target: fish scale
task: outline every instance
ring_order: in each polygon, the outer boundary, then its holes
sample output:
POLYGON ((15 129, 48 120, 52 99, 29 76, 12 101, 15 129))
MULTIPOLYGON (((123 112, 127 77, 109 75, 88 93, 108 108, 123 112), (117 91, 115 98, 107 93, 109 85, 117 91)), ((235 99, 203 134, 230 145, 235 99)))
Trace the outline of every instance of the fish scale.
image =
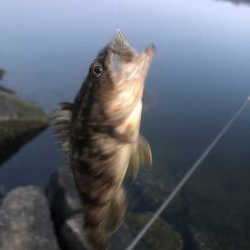
POLYGON ((137 53, 128 43, 119 30, 112 41, 101 51, 90 66, 89 72, 73 103, 64 103, 55 111, 52 121, 59 144, 68 157, 70 167, 71 167, 78 193, 82 201, 84 218, 83 223, 83 235, 87 241, 90 249, 97 250, 108 249, 110 237, 121 224, 125 214, 127 206, 126 193, 122 184, 129 167, 135 179, 140 166, 151 166, 152 158, 149 143, 139 133, 141 119, 142 97, 146 75, 154 52, 154 47, 150 46, 141 53, 137 53))

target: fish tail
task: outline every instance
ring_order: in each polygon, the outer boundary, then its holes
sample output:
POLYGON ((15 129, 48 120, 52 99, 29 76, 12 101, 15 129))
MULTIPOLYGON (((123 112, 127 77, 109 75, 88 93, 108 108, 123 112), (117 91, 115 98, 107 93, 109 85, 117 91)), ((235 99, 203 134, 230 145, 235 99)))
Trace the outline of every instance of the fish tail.
POLYGON ((90 250, 108 250, 109 248, 109 240, 110 236, 104 227, 100 225, 98 226, 93 226, 87 225, 89 226, 84 226, 84 234, 90 250))
POLYGON ((116 193, 114 197, 111 201, 110 206, 108 213, 107 219, 105 224, 106 224, 107 229, 112 233, 116 231, 122 223, 123 220, 127 209, 127 202, 126 193, 122 185, 116 193))
POLYGON ((111 201, 110 201, 104 205, 93 205, 85 207, 84 213, 84 234, 88 243, 89 243, 90 249, 95 250, 105 250, 109 249, 109 240, 112 235, 118 228, 121 224, 123 220, 126 211, 127 205, 126 193, 121 186, 111 201))
POLYGON ((105 215, 106 215, 110 205, 111 204, 107 203, 103 205, 88 204, 90 205, 85 206, 84 213, 84 220, 83 224, 84 234, 88 243, 90 249, 93 250, 104 250, 108 249, 110 235, 108 231, 107 231, 105 227, 104 222, 105 215))

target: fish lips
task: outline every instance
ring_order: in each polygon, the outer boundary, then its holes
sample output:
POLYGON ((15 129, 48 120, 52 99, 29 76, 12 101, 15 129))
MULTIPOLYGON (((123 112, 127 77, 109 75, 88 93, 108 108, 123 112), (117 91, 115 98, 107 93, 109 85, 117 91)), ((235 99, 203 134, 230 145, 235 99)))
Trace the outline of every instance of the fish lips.
POLYGON ((120 31, 118 31, 113 40, 109 46, 108 60, 109 64, 108 67, 112 75, 114 82, 119 83, 123 82, 129 83, 129 82, 133 83, 137 82, 143 84, 146 76, 153 56, 155 51, 155 46, 152 44, 147 47, 142 53, 138 53, 134 48, 132 48, 125 38, 122 35, 120 31))

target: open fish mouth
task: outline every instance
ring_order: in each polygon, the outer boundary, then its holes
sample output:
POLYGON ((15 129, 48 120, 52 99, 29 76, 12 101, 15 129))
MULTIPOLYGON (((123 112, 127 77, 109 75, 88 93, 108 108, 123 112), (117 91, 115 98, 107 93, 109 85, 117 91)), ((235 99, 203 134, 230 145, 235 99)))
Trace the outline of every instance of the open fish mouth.
POLYGON ((120 30, 118 30, 114 38, 111 42, 109 46, 109 52, 108 59, 110 72, 112 73, 112 77, 115 81, 119 83, 122 78, 124 83, 124 81, 132 82, 136 81, 138 83, 143 84, 149 68, 151 60, 154 54, 155 49, 154 45, 150 45, 141 53, 139 53, 133 48, 131 46, 122 34, 120 30))
POLYGON ((143 95, 144 85, 147 74, 155 49, 154 45, 148 46, 143 52, 139 53, 131 46, 122 34, 120 30, 118 30, 113 39, 108 45, 105 50, 105 67, 108 73, 111 86, 102 96, 102 102, 108 122, 113 122, 122 121, 130 116, 131 113, 136 109, 140 111, 141 100, 143 95))

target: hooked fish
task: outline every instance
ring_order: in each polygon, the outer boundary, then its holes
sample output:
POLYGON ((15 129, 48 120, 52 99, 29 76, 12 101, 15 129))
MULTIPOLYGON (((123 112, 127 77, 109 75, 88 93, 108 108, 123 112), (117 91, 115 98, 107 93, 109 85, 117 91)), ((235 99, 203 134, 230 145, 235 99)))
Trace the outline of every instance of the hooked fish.
POLYGON ((126 173, 129 167, 135 179, 140 166, 151 166, 152 160, 150 146, 146 139, 139 134, 141 120, 142 100, 145 79, 154 53, 154 45, 149 46, 141 54, 132 48, 119 29, 113 40, 104 48, 100 51, 97 57, 90 66, 88 74, 73 103, 65 102, 54 113, 53 122, 60 145, 67 156, 72 169, 76 187, 83 204, 83 213, 84 217, 83 226, 84 235, 91 249, 108 249, 110 237, 121 224, 125 214, 127 206, 126 194, 122 184, 126 173))

